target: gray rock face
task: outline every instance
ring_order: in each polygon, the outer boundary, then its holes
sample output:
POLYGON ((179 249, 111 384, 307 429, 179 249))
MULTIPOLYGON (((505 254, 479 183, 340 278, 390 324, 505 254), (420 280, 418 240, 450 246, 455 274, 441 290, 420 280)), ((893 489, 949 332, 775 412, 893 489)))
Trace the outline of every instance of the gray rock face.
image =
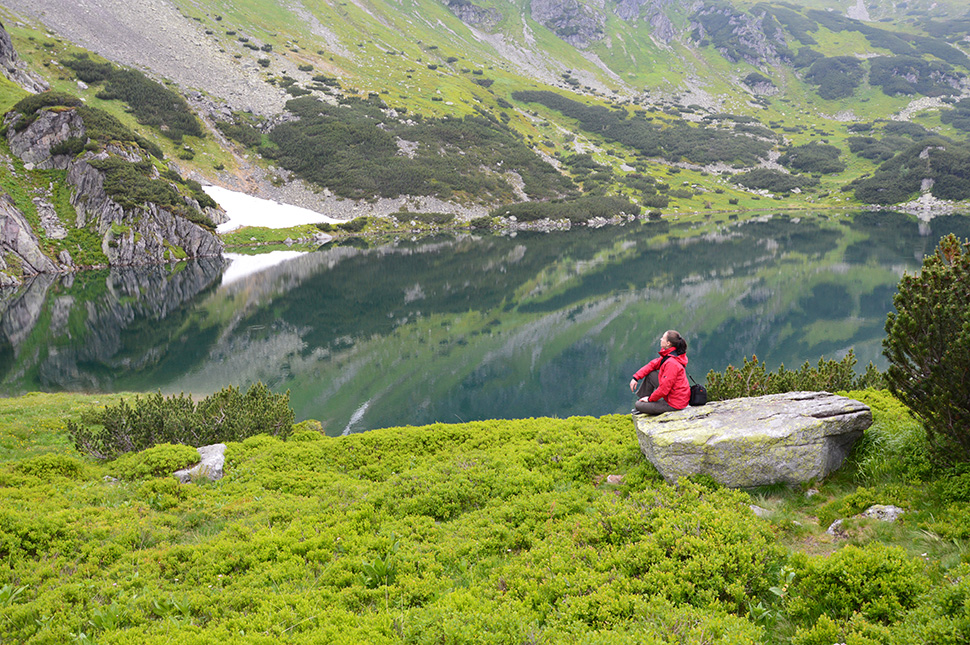
POLYGON ((59 269, 40 249, 39 242, 31 227, 8 195, 2 194, 0 198, 0 267, 0 285, 7 286, 20 283, 11 273, 28 276, 40 273, 55 272, 59 269), (18 266, 10 266, 9 260, 18 266))
POLYGON ((823 392, 793 392, 784 394, 728 400, 656 416, 634 414, 637 436, 643 453, 668 481, 675 482, 679 477, 700 474, 709 475, 725 486, 745 488, 778 483, 796 484, 823 477, 840 467, 854 443, 873 422, 869 407, 857 401, 823 392))
POLYGON ((494 8, 484 8, 474 4, 465 0, 449 0, 447 3, 448 8, 463 22, 470 25, 484 29, 486 31, 492 31, 503 18, 502 14, 494 8))
POLYGON ((47 82, 28 71, 26 67, 17 54, 13 46, 9 35, 0 23, 0 72, 8 79, 32 93, 39 93, 49 89, 47 82))
POLYGON ((210 257, 222 255, 223 244, 215 234, 152 203, 127 211, 109 197, 103 189, 104 175, 82 158, 71 163, 67 176, 68 182, 77 188, 71 200, 78 213, 78 226, 93 222, 103 239, 102 249, 112 266, 128 266, 161 263, 179 259, 174 247, 181 247, 186 257, 210 257))
MULTIPOLYGON (((52 155, 50 148, 71 138, 85 138, 85 129, 81 117, 74 109, 60 112, 45 111, 38 115, 37 120, 24 130, 17 132, 11 127, 7 138, 12 151, 23 161, 41 169, 67 169, 72 157, 68 155, 52 155)), ((17 112, 14 117, 7 122, 13 125, 25 118, 17 112)))
POLYGON ((194 480, 205 477, 212 481, 220 480, 223 476, 225 444, 220 443, 207 446, 198 447, 197 450, 200 456, 200 462, 191 468, 175 471, 174 476, 182 483, 189 483, 194 480))
POLYGON ((531 10, 533 19, 552 31, 564 41, 578 48, 586 48, 593 42, 600 40, 605 36, 604 26, 605 18, 603 14, 595 11, 575 0, 531 0, 531 10))

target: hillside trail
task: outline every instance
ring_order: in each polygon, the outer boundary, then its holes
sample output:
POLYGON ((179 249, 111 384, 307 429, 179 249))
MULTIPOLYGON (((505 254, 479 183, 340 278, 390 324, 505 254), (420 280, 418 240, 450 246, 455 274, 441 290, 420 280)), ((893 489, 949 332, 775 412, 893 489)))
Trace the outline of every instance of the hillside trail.
POLYGON ((282 111, 286 97, 282 91, 262 81, 255 62, 244 59, 237 60, 222 50, 218 42, 206 34, 199 24, 184 17, 175 6, 166 0, 0 0, 0 4, 27 20, 40 22, 51 31, 112 61, 144 70, 155 76, 173 81, 186 90, 202 91, 226 102, 234 110, 249 110, 259 114, 270 115, 282 111))

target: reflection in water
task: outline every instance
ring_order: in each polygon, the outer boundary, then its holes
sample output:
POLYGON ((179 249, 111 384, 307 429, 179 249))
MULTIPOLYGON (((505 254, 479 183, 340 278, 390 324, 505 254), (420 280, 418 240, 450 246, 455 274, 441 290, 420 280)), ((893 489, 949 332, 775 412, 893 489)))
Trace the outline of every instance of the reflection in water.
POLYGON ((208 393, 231 383, 242 387, 259 379, 279 391, 289 390, 297 418, 318 418, 332 435, 394 425, 537 416, 562 416, 629 411, 629 375, 653 356, 660 332, 677 327, 690 342, 690 371, 697 380, 755 353, 772 368, 839 356, 853 348, 861 363, 881 361, 883 327, 900 274, 919 269, 922 255, 933 251, 940 234, 968 235, 966 218, 940 218, 922 231, 914 218, 884 213, 865 213, 854 216, 778 216, 693 229, 685 224, 649 223, 568 233, 428 239, 374 248, 328 247, 219 285, 223 264, 197 263, 131 273, 93 274, 68 285, 63 279, 39 279, 14 294, 2 293, 0 375, 5 393, 42 389, 154 390, 208 393))

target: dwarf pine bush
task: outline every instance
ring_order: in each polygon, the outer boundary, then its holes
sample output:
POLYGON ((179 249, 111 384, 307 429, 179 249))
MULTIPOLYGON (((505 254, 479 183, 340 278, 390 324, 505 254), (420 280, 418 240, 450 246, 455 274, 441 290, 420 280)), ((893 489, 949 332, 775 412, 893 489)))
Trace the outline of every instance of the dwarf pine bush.
POLYGON ((890 363, 886 376, 887 388, 922 421, 927 435, 931 456, 937 463, 948 464, 970 461, 970 381, 966 378, 970 370, 970 316, 966 307, 970 297, 970 242, 961 242, 951 234, 941 240, 934 254, 925 258, 920 274, 902 276, 893 303, 896 311, 889 314, 886 325, 887 335, 883 342, 883 350, 890 363))
POLYGON ((733 398, 758 396, 796 391, 822 391, 833 392, 882 386, 882 376, 870 362, 865 373, 860 376, 855 373, 856 360, 853 350, 849 351, 840 361, 820 359, 814 368, 807 361, 797 370, 787 370, 783 364, 774 372, 768 372, 765 363, 760 361, 753 355, 750 361, 745 357, 740 368, 729 365, 722 374, 711 370, 706 379, 709 401, 724 400, 733 398))
POLYGON ((160 392, 143 397, 135 396, 132 405, 123 399, 119 403, 82 415, 80 422, 68 421, 68 430, 77 449, 98 459, 111 459, 125 453, 140 451, 162 443, 199 446, 230 441, 239 441, 256 434, 265 433, 284 438, 291 433, 295 414, 289 406, 289 394, 273 394, 263 383, 255 383, 245 394, 230 386, 196 403, 186 395, 163 397, 160 392))

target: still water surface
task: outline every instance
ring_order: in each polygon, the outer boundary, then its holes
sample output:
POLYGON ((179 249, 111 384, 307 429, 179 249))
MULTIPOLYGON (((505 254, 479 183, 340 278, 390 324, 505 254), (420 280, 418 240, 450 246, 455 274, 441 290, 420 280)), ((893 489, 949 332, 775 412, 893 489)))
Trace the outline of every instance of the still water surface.
POLYGON ((39 276, 21 289, 0 291, 0 393, 8 395, 34 390, 212 392, 229 384, 244 387, 258 380, 289 394, 298 419, 318 418, 330 435, 398 425, 538 416, 599 415, 630 410, 632 400, 627 386, 632 372, 654 356, 661 333, 673 327, 689 341, 690 371, 696 380, 754 353, 772 369, 855 352, 862 368, 870 359, 882 368, 881 339, 897 282, 904 271, 914 272, 946 232, 970 237, 970 217, 940 217, 927 224, 896 213, 861 213, 854 215, 781 215, 719 224, 647 223, 563 233, 440 237, 369 247, 364 242, 323 248, 254 273, 233 276, 227 261, 199 261, 168 267, 111 270, 63 277, 39 276))

